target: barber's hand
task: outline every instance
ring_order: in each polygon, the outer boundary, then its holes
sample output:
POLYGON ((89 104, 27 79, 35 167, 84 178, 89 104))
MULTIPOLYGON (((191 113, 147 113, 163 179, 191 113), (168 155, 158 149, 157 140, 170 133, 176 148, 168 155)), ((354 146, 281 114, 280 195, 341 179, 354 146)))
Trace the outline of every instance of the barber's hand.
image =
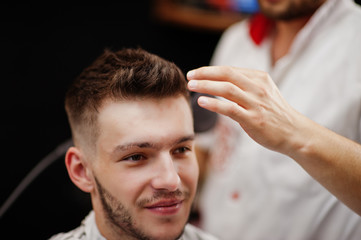
POLYGON ((294 110, 284 99, 268 74, 264 72, 246 69, 220 66, 216 67, 203 67, 189 72, 187 76, 189 80, 188 86, 190 90, 222 97, 229 100, 202 97, 198 98, 198 104, 207 109, 230 117, 239 123, 251 138, 263 146, 291 157, 298 163, 316 180, 324 186, 339 199, 361 216, 361 194, 359 190, 361 185, 361 145, 334 132, 316 123, 294 110))
POLYGON ((189 81, 188 86, 189 90, 201 93, 205 93, 216 96, 222 97, 228 100, 217 98, 211 98, 202 96, 198 100, 198 104, 202 107, 215 112, 228 116, 239 123, 249 136, 262 145, 270 149, 287 154, 289 154, 290 148, 298 147, 289 145, 296 142, 290 138, 297 136, 296 132, 300 130, 300 126, 308 122, 305 118, 291 107, 283 98, 273 81, 267 73, 260 71, 240 68, 221 66, 212 66, 199 68, 188 72, 187 77, 189 81))

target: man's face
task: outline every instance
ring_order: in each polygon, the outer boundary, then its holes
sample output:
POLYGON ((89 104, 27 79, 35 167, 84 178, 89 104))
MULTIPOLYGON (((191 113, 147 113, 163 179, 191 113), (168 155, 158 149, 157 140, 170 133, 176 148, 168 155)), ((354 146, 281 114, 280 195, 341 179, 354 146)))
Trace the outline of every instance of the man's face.
POLYGON ((277 20, 291 20, 310 16, 327 0, 258 0, 260 8, 262 13, 271 18, 277 20))
POLYGON ((99 113, 99 123, 100 135, 96 144, 96 153, 91 165, 94 178, 95 189, 92 198, 98 226, 102 234, 109 238, 131 236, 140 239, 176 239, 182 232, 187 221, 193 199, 196 191, 198 176, 198 167, 194 149, 194 140, 193 121, 190 107, 184 97, 174 97, 161 100, 153 100, 109 102, 102 107, 99 113))

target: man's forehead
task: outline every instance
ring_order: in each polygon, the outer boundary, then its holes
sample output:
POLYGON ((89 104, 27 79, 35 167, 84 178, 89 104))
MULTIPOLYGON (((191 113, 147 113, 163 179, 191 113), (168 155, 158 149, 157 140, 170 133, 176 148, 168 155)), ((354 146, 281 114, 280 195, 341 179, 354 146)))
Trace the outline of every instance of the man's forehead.
POLYGON ((171 143, 176 142, 194 135, 192 112, 188 103, 184 97, 175 97, 171 98, 158 100, 110 102, 102 108, 99 114, 99 128, 100 132, 99 141, 106 142, 114 147, 115 145, 124 146, 120 148, 132 146, 155 146, 165 142, 171 143))

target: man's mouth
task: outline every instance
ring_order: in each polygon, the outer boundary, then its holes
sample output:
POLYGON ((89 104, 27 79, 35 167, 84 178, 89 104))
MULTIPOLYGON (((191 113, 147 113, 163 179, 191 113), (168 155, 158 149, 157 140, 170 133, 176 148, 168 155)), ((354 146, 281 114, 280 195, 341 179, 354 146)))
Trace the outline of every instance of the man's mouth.
POLYGON ((146 206, 144 207, 149 210, 153 213, 161 215, 169 215, 176 214, 182 206, 183 200, 175 199, 171 200, 167 199, 165 200, 161 200, 146 206))

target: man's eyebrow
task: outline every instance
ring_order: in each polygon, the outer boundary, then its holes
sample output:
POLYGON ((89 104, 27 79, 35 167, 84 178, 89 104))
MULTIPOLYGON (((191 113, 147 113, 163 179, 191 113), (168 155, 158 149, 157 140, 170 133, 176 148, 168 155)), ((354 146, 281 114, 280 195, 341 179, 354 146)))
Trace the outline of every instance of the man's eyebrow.
POLYGON ((132 148, 156 148, 156 146, 155 145, 148 142, 131 142, 133 143, 129 143, 116 146, 114 152, 119 151, 125 151, 132 148))
POLYGON ((190 134, 192 135, 185 136, 179 139, 178 140, 177 142, 176 140, 174 145, 189 141, 193 141, 195 139, 195 135, 194 134, 190 134))
MULTIPOLYGON (((124 151, 134 148, 161 148, 160 144, 158 144, 147 142, 130 142, 132 143, 128 143, 116 146, 116 147, 113 152, 124 151)), ((169 144, 166 144, 171 146, 176 145, 185 142, 189 141, 193 141, 195 137, 194 134, 190 134, 192 135, 184 136, 182 137, 177 139, 169 144)))

